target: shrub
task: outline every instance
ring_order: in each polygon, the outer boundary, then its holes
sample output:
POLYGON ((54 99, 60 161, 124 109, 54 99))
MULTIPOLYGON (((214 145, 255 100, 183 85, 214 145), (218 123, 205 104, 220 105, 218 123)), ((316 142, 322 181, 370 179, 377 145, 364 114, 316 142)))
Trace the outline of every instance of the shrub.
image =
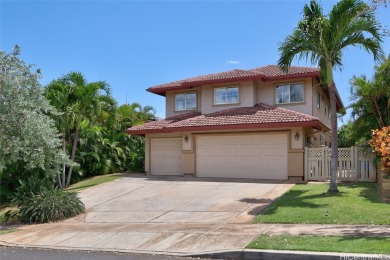
POLYGON ((371 140, 368 141, 369 145, 374 149, 373 151, 377 156, 381 158, 382 166, 387 172, 390 172, 390 126, 386 126, 379 130, 373 130, 372 136, 371 140))
POLYGON ((43 190, 31 197, 24 199, 22 203, 19 207, 19 213, 21 217, 21 221, 27 223, 42 223, 61 220, 72 217, 84 212, 85 208, 83 203, 79 199, 75 193, 67 192, 61 189, 43 189, 43 190))
POLYGON ((25 204, 24 200, 28 200, 35 195, 40 193, 42 191, 47 190, 54 189, 54 186, 55 180, 49 177, 42 176, 42 174, 34 173, 24 181, 20 180, 19 181, 19 185, 16 189, 16 190, 12 196, 12 202, 18 206, 21 206, 25 204))

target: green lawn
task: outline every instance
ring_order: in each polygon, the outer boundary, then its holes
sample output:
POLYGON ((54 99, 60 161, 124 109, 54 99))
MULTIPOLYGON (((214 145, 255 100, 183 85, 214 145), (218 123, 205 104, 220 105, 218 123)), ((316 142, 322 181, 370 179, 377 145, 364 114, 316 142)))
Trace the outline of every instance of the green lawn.
POLYGON ((86 179, 72 185, 67 189, 68 191, 77 192, 84 189, 101 184, 107 182, 120 178, 122 176, 119 174, 110 174, 108 175, 104 175, 96 176, 89 178, 86 179))
POLYGON ((273 203, 255 219, 255 223, 271 223, 334 224, 373 224, 386 225, 390 224, 390 204, 381 202, 378 189, 376 183, 355 183, 351 184, 339 184, 338 187, 341 193, 335 194, 327 194, 328 184, 300 184, 296 185, 273 203))
POLYGON ((390 254, 390 237, 373 237, 329 236, 322 236, 306 235, 296 236, 282 235, 272 236, 263 234, 250 243, 246 248, 255 249, 291 250, 308 251, 354 253, 386 254, 390 254))

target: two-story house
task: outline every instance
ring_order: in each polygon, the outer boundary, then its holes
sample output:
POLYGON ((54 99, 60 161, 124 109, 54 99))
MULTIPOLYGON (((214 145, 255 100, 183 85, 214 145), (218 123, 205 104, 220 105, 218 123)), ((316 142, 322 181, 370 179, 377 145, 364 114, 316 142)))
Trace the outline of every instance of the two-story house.
MULTIPOLYGON (((236 70, 194 77, 147 88, 149 92, 166 97, 166 119, 150 122, 127 129, 127 133, 133 135, 141 135, 145 137, 145 171, 150 175, 193 175, 199 177, 215 177, 273 179, 304 178, 304 147, 330 146, 330 115, 329 94, 321 85, 319 79, 319 69, 307 67, 290 67, 289 73, 283 73, 276 64, 263 67, 247 70, 236 70)), ((338 95, 337 109, 344 107, 338 95)))

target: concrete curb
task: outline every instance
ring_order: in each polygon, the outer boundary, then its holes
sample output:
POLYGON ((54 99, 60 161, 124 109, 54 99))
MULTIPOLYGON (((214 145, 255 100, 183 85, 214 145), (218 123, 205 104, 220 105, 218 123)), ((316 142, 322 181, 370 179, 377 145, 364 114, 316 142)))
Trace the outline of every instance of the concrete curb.
POLYGON ((237 260, 266 260, 270 259, 291 260, 338 260, 361 259, 390 259, 390 255, 378 254, 341 253, 329 252, 296 251, 274 250, 261 250, 253 249, 231 250, 212 251, 199 253, 191 253, 169 252, 159 251, 137 250, 113 250, 106 249, 102 250, 97 248, 75 248, 52 246, 24 245, 0 242, 0 246, 9 247, 54 250, 96 252, 106 252, 129 253, 151 255, 157 255, 177 257, 184 257, 216 259, 237 260))
POLYGON ((242 250, 236 250, 226 251, 212 252, 197 254, 187 254, 184 256, 193 257, 219 259, 255 260, 253 259, 260 260, 276 259, 285 260, 312 260, 310 259, 319 260, 338 260, 361 259, 390 259, 390 255, 376 254, 343 253, 325 252, 297 251, 269 250, 264 250, 244 249, 242 250))

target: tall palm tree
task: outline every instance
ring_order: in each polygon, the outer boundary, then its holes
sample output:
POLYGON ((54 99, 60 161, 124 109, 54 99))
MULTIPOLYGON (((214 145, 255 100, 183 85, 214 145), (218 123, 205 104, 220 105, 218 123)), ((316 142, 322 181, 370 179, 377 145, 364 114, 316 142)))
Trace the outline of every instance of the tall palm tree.
MULTIPOLYGON (((64 140, 66 132, 68 132, 68 141, 73 143, 70 157, 73 162, 75 161, 77 146, 79 139, 80 126, 83 120, 95 121, 101 116, 103 107, 112 106, 114 111, 116 105, 110 94, 110 87, 105 81, 91 82, 89 83, 81 73, 77 72, 70 72, 61 78, 50 83, 46 91, 50 100, 52 101, 52 105, 59 106, 58 109, 63 112, 62 125, 62 129, 64 133, 64 140), (69 137, 71 136, 70 132, 73 132, 73 140, 69 137)), ((72 164, 69 168, 66 180, 65 187, 68 187, 70 184, 73 168, 72 164)))
POLYGON ((333 76, 333 69, 342 66, 342 54, 343 50, 350 46, 360 46, 370 53, 377 59, 381 54, 381 49, 380 45, 381 41, 380 26, 369 6, 360 0, 342 0, 334 6, 328 15, 324 15, 321 7, 316 0, 311 0, 310 3, 305 5, 303 11, 304 17, 299 23, 296 29, 284 39, 279 48, 281 56, 277 64, 286 72, 296 56, 300 59, 305 58, 316 64, 320 67, 321 81, 324 86, 328 88, 330 94, 331 116, 332 145, 331 164, 331 180, 328 192, 338 192, 337 183, 338 146, 337 135, 337 119, 336 96, 336 87, 333 76))

